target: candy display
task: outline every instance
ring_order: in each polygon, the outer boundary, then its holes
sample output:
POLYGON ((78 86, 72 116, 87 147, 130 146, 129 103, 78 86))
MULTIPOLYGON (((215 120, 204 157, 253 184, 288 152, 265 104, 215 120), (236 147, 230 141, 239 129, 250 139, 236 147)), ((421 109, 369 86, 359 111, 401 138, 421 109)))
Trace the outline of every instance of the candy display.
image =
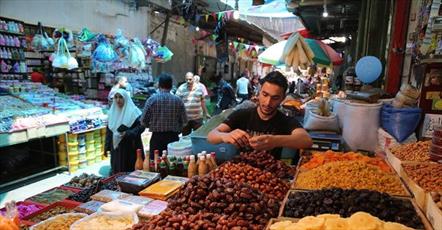
POLYGON ((415 161, 422 162, 429 161, 430 157, 429 153, 431 144, 431 141, 418 141, 418 142, 401 145, 396 146, 390 149, 391 153, 393 153, 396 157, 402 161, 415 161))
POLYGON ((218 178, 209 175, 202 177, 192 177, 177 194, 173 198, 169 200, 169 204, 168 208, 172 210, 184 213, 195 214, 199 211, 204 211, 214 213, 224 214, 231 218, 238 217, 243 218, 252 224, 265 225, 270 218, 277 216, 279 208, 279 202, 270 198, 247 184, 239 183, 223 178, 218 178))
POLYGON ((101 229, 124 230, 128 228, 131 228, 134 224, 138 223, 138 217, 134 214, 129 213, 119 214, 104 213, 100 212, 101 213, 95 213, 80 220, 76 222, 71 226, 70 230, 80 230, 101 229))
POLYGON ((241 183, 247 183, 257 190, 259 190, 267 195, 271 198, 276 199, 281 201, 284 199, 285 195, 289 189, 289 185, 269 172, 265 172, 259 169, 243 163, 234 164, 234 163, 227 162, 219 167, 211 173, 215 177, 220 178, 224 178, 235 181, 241 183))
POLYGON ((410 163, 408 164, 403 164, 402 166, 407 176, 420 186, 420 187, 429 192, 434 191, 442 191, 442 164, 432 163, 418 163, 414 164, 410 163))
POLYGON ((295 188, 306 189, 316 189, 337 187, 347 189, 368 189, 388 193, 392 195, 399 195, 404 196, 408 194, 402 185, 399 176, 398 178, 395 174, 382 172, 377 166, 369 165, 359 161, 338 161, 336 162, 331 162, 305 172, 301 172, 299 173, 295 183, 295 188))
POLYGON ((67 213, 71 211, 72 210, 63 206, 56 206, 51 209, 40 214, 30 219, 30 221, 37 223, 45 220, 57 215, 67 213))
POLYGON ((89 175, 85 173, 84 173, 79 176, 76 176, 71 179, 71 181, 64 185, 66 186, 78 188, 85 188, 97 183, 102 178, 93 174, 89 175))
POLYGON ((343 217, 348 217, 359 211, 366 212, 384 221, 398 222, 412 228, 423 229, 423 225, 410 200, 391 197, 387 194, 368 190, 362 190, 326 189, 306 192, 304 191, 295 191, 290 193, 286 204, 283 211, 283 216, 290 217, 301 218, 307 216, 314 216, 327 213, 339 214, 343 217))
POLYGON ((176 229, 240 229, 238 230, 247 229, 263 229, 263 226, 255 224, 251 224, 250 222, 238 217, 230 217, 226 215, 217 214, 213 213, 199 212, 195 214, 181 214, 168 210, 159 215, 152 217, 148 222, 142 223, 137 224, 132 227, 132 230, 145 230, 176 229))
POLYGON ((69 230, 71 225, 78 220, 88 215, 84 214, 78 213, 66 213, 68 214, 63 214, 52 217, 34 226, 33 225, 33 230, 51 230, 55 229, 60 230, 69 230))
POLYGON ((74 209, 74 211, 80 212, 88 214, 91 214, 98 211, 98 210, 104 203, 105 202, 95 201, 88 201, 88 202, 81 204, 74 209))
POLYGON ((74 192, 67 190, 56 188, 36 195, 28 199, 28 200, 42 204, 51 204, 55 202, 60 201, 65 199, 71 195, 75 193, 74 192))
POLYGON ((288 179, 293 178, 295 173, 295 169, 290 167, 283 162, 277 160, 270 154, 266 152, 259 152, 253 151, 251 152, 242 152, 238 158, 234 159, 234 162, 241 162, 245 163, 262 170, 270 172, 276 176, 283 179, 288 179))
POLYGON ((361 161, 371 165, 377 166, 380 169, 385 172, 391 172, 391 168, 389 166, 382 158, 378 157, 371 157, 365 156, 359 153, 353 152, 342 153, 340 152, 335 152, 329 150, 323 153, 313 153, 311 159, 307 162, 301 165, 301 170, 309 170, 325 164, 329 162, 340 161, 361 161))
POLYGON ((293 222, 289 220, 285 220, 277 222, 269 226, 269 230, 283 230, 287 229, 308 230, 312 229, 319 230, 334 230, 332 229, 341 230, 363 229, 384 230, 411 230, 413 229, 404 225, 394 222, 385 222, 365 212, 356 212, 347 218, 343 218, 338 215, 334 214, 323 214, 316 216, 310 216, 304 217, 297 221, 298 222, 293 222))

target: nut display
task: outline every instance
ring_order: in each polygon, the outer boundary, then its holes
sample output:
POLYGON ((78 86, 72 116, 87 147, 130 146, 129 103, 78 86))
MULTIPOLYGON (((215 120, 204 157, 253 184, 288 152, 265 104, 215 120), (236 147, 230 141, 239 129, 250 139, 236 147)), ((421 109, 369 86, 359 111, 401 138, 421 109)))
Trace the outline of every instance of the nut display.
POLYGON ((67 213, 71 211, 71 210, 63 206, 55 206, 55 207, 34 217, 29 220, 36 223, 37 223, 45 220, 54 216, 61 214, 67 213))
POLYGON ((264 171, 270 172, 279 178, 284 179, 292 179, 294 175, 296 170, 290 167, 283 162, 275 159, 272 155, 266 152, 262 151, 261 152, 255 151, 250 152, 243 152, 237 157, 234 160, 235 163, 245 163, 260 169, 264 171))
POLYGON ((442 192, 431 192, 431 195, 433 200, 436 204, 438 208, 442 210, 442 192))
POLYGON ((169 200, 169 204, 168 208, 182 213, 195 214, 199 211, 224 214, 231 218, 239 217, 248 221, 252 224, 265 225, 270 218, 277 216, 280 205, 278 201, 270 198, 257 190, 248 185, 223 178, 216 178, 210 175, 202 177, 192 177, 175 196, 169 200))
POLYGON ((85 188, 97 183, 101 178, 101 177, 91 174, 90 175, 85 173, 84 173, 79 176, 76 176, 71 179, 67 184, 64 184, 67 186, 79 188, 85 188))
POLYGON ((338 214, 343 217, 348 217, 359 211, 367 212, 379 218, 384 221, 388 221, 400 223, 412 228, 425 229, 413 206, 410 200, 391 197, 387 194, 368 190, 363 190, 325 189, 322 190, 309 191, 307 192, 301 191, 291 192, 284 207, 283 216, 290 217, 301 218, 307 216, 315 216, 320 214, 329 213, 338 214))
POLYGON ((68 190, 60 189, 56 188, 58 189, 53 189, 36 195, 28 199, 31 201, 43 204, 49 204, 66 199, 69 196, 75 193, 73 192, 68 190))
POLYGON ((279 221, 273 224, 268 228, 271 230, 284 230, 288 229, 307 230, 315 229, 316 230, 345 230, 362 229, 385 230, 411 230, 413 229, 404 225, 394 222, 385 222, 365 212, 356 212, 347 218, 343 218, 336 214, 323 214, 316 216, 310 216, 304 217, 299 220, 295 222, 288 220, 279 221))
POLYGON ((295 188, 308 189, 316 189, 337 187, 347 189, 366 189, 389 193, 392 195, 400 195, 405 196, 407 193, 402 185, 399 177, 392 173, 388 173, 381 171, 378 167, 366 164, 359 161, 343 161, 339 162, 331 162, 308 171, 299 173, 295 183, 295 188))
POLYGON ((78 220, 86 216, 85 214, 78 214, 68 213, 70 214, 65 214, 56 216, 51 219, 41 223, 33 227, 34 230, 51 230, 55 229, 60 230, 69 230, 71 225, 78 220))
POLYGON ((238 217, 229 217, 226 215, 212 213, 200 212, 193 214, 189 214, 189 215, 177 213, 169 209, 159 215, 155 216, 148 221, 143 223, 139 223, 133 226, 131 230, 149 230, 176 229, 239 229, 237 230, 245 229, 263 229, 263 226, 254 224, 251 224, 247 221, 238 217))
POLYGON ((90 201, 91 199, 90 197, 96 193, 100 190, 99 187, 100 187, 99 183, 97 183, 77 193, 73 194, 68 197, 69 200, 71 200, 84 203, 90 201))
POLYGON ((396 146, 390 149, 391 153, 393 154, 399 159, 403 161, 415 161, 422 162, 429 161, 429 154, 431 143, 431 141, 418 141, 418 142, 401 145, 396 146))
POLYGON ((410 163, 406 164, 402 164, 402 166, 409 178, 416 182, 420 187, 429 192, 434 191, 442 191, 442 164, 432 163, 418 163, 416 164, 410 163))
POLYGON ((365 156, 359 153, 355 152, 351 152, 343 153, 329 150, 323 153, 313 153, 311 158, 305 163, 301 165, 301 170, 305 171, 316 168, 320 166, 330 162, 341 161, 359 161, 364 162, 371 165, 376 166, 380 169, 385 172, 391 172, 391 168, 382 158, 378 157, 373 157, 365 156))
POLYGON ((289 185, 269 172, 265 172, 257 168, 251 166, 244 163, 240 163, 236 164, 228 162, 221 166, 211 173, 215 178, 224 178, 232 180, 237 182, 249 184, 252 187, 262 192, 267 195, 271 198, 276 199, 281 201, 284 199, 285 195, 289 189, 289 185))

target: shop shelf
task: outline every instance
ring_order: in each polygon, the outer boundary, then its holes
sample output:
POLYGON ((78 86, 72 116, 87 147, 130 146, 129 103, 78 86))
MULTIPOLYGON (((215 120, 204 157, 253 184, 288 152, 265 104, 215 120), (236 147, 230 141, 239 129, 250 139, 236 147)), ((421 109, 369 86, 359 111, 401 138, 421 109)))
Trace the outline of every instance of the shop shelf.
POLYGON ((10 31, 0 30, 1 35, 2 34, 6 34, 18 36, 25 36, 25 34, 14 32, 10 31))

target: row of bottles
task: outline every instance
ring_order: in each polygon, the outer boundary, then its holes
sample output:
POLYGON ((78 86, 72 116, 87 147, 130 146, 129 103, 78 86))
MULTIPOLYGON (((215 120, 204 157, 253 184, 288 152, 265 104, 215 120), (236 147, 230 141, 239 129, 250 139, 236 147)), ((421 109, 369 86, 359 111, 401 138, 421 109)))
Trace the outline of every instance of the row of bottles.
POLYGON ((27 73, 27 66, 25 62, 23 61, 10 61, 0 60, 0 72, 5 73, 27 73))
POLYGON ((159 151, 157 150, 154 151, 154 159, 149 159, 149 154, 147 151, 144 161, 142 159, 142 150, 138 148, 137 153, 137 160, 135 164, 135 170, 142 170, 147 171, 156 172, 160 173, 161 177, 163 178, 169 175, 175 176, 186 177, 190 178, 196 175, 204 175, 213 170, 217 168, 216 157, 214 152, 208 154, 204 151, 196 156, 199 158, 196 160, 194 155, 190 155, 182 157, 180 156, 168 156, 166 150, 163 151, 161 156, 159 151))
POLYGON ((0 45, 2 46, 6 46, 21 47, 26 48, 27 46, 26 40, 25 38, 19 39, 19 38, 15 36, 5 35, 0 34, 0 45))
POLYGON ((20 60, 24 60, 25 58, 25 54, 23 50, 22 49, 10 48, 0 48, 0 58, 3 59, 9 59, 20 60))
POLYGON ((12 32, 19 33, 24 33, 24 28, 22 23, 15 22, 13 21, 9 21, 9 22, 2 20, 0 20, 0 30, 12 32))

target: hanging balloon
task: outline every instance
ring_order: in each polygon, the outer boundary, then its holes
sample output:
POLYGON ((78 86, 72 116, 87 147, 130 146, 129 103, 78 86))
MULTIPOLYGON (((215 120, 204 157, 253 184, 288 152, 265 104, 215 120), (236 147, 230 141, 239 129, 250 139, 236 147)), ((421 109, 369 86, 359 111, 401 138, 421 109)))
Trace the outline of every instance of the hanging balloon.
POLYGON ((365 56, 358 61, 355 69, 357 77, 361 82, 366 83, 371 83, 375 81, 380 76, 382 69, 382 65, 380 61, 377 57, 371 56, 365 56))

